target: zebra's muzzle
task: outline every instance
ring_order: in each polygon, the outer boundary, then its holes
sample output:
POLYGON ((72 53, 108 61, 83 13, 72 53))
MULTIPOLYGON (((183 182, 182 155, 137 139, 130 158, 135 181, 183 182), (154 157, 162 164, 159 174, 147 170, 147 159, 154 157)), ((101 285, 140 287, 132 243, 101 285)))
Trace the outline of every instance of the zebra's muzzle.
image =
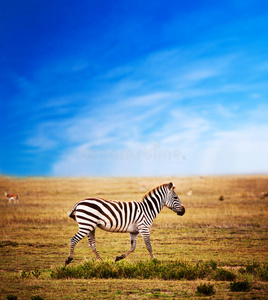
POLYGON ((184 206, 181 206, 181 209, 178 213, 177 211, 177 215, 183 216, 185 214, 185 210, 184 206))

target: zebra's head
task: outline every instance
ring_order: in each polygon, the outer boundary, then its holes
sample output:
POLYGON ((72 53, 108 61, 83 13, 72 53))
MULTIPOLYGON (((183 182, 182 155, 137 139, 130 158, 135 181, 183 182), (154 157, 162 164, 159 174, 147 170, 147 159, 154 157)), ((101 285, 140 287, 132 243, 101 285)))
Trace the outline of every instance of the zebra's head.
POLYGON ((171 181, 168 185, 167 183, 168 191, 166 199, 165 204, 168 208, 177 213, 177 215, 183 216, 185 212, 185 210, 184 206, 181 202, 178 196, 175 191, 175 187, 173 183, 171 181))

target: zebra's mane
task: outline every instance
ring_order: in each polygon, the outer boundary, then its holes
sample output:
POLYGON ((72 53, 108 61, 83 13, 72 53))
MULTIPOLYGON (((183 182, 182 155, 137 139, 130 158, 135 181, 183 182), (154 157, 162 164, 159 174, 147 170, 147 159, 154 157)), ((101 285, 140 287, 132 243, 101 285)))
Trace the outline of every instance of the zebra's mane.
POLYGON ((149 198, 147 197, 150 196, 152 191, 156 190, 157 189, 160 187, 164 186, 168 186, 170 184, 168 183, 164 183, 166 184, 162 184, 154 188, 149 191, 142 197, 142 201, 149 198))

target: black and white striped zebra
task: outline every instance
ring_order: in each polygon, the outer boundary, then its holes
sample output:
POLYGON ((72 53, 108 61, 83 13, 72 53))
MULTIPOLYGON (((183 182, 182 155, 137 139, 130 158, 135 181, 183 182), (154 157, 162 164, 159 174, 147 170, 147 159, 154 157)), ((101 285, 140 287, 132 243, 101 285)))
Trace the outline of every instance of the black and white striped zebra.
POLYGON ((150 228, 154 219, 162 209, 165 206, 172 210, 181 216, 185 214, 185 209, 174 190, 175 188, 172 182, 165 184, 163 184, 153 189, 143 196, 142 202, 131 201, 133 202, 124 202, 107 200, 99 198, 88 198, 79 202, 73 207, 72 211, 67 214, 79 223, 79 232, 70 239, 70 252, 68 257, 65 262, 66 266, 72 261, 75 246, 83 237, 88 236, 89 245, 93 251, 97 259, 101 260, 100 256, 96 249, 95 242, 95 229, 98 227, 104 230, 112 232, 126 232, 130 233, 130 238, 131 248, 126 253, 116 257, 115 261, 123 259, 136 249, 137 235, 140 233, 144 240, 146 247, 150 254, 151 258, 155 258, 152 249, 150 241, 150 228))

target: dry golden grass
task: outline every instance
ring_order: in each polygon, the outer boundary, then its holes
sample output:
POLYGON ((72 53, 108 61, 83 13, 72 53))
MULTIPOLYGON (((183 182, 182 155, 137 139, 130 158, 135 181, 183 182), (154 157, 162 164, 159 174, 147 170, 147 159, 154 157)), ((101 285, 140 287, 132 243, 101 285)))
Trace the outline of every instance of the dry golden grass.
MULTIPOLYGON (((69 250, 69 240, 77 231, 77 224, 66 215, 76 202, 89 196, 93 196, 123 201, 140 200, 145 192, 162 183, 172 181, 176 184, 176 191, 186 208, 185 216, 179 217, 169 209, 164 209, 155 220, 151 229, 151 240, 155 256, 160 260, 180 260, 192 262, 215 260, 219 266, 229 267, 235 270, 254 261, 260 264, 267 263, 267 252, 268 198, 262 195, 268 192, 268 176, 255 176, 197 177, 146 178, 18 178, 0 177, 0 272, 1 282, 0 289, 1 299, 5 299, 8 294, 18 295, 18 299, 28 299, 37 294, 46 299, 75 299, 106 298, 125 299, 131 297, 136 299, 173 298, 191 298, 195 296, 196 288, 200 280, 190 282, 180 281, 142 280, 51 280, 50 275, 51 270, 63 265, 69 250), (19 195, 20 205, 9 204, 4 195, 5 190, 19 195), (32 276, 21 277, 22 271, 30 272, 39 269, 42 274, 36 278, 32 276), (190 188, 194 191, 191 197, 186 195, 190 188), (220 202, 219 197, 223 196, 224 200, 220 202)), ((129 234, 115 234, 97 230, 96 235, 97 247, 102 258, 110 260, 129 249, 129 234)), ((267 292, 267 283, 250 276, 249 280, 253 282, 254 289, 247 293, 233 293, 228 290, 228 282, 214 282, 216 293, 213 297, 220 299, 236 298, 247 299, 257 298, 264 299, 267 292)), ((84 261, 93 259, 93 255, 84 238, 75 248, 75 256, 72 265, 79 265, 84 261)), ((137 249, 126 259, 130 262, 146 261, 150 257, 140 236, 138 238, 137 249)))

